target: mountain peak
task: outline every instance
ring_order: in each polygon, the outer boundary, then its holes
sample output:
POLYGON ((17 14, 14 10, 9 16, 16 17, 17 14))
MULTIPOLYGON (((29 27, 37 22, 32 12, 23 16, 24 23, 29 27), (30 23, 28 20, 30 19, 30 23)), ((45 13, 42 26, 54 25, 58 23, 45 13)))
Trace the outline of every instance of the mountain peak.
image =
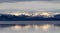
POLYGON ((25 12, 23 13, 9 13, 9 14, 17 16, 23 15, 30 16, 40 16, 49 17, 53 16, 53 14, 46 12, 41 12, 31 13, 25 12))

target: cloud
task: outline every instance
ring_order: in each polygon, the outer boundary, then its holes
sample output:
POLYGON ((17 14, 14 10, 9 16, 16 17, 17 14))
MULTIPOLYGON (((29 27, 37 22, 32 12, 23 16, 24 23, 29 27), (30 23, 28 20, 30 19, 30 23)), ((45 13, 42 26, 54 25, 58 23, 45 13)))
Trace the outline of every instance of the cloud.
MULTIPOLYGON (((11 11, 11 12, 21 12, 24 11, 24 12, 30 12, 30 13, 33 13, 33 12, 38 12, 38 11, 46 11, 46 12, 52 12, 52 10, 54 10, 53 12, 58 12, 58 11, 55 11, 55 9, 60 9, 60 3, 57 3, 57 2, 47 2, 47 1, 32 1, 32 2, 31 1, 26 1, 26 2, 14 2, 14 3, 7 3, 6 1, 5 3, 0 3, 0 13, 7 13, 11 11)), ((20 0, 19 0, 20 1, 20 0)), ((59 12, 60 12, 60 11, 59 12)))
POLYGON ((16 2, 27 1, 60 1, 60 0, 0 0, 0 3, 8 2, 12 3, 10 2, 16 2))
POLYGON ((27 10, 37 10, 37 11, 41 10, 41 11, 54 9, 60 9, 60 3, 56 4, 58 3, 54 3, 42 1, 36 1, 30 2, 26 1, 28 2, 22 2, 10 3, 1 3, 0 5, 0 9, 14 9, 27 10))

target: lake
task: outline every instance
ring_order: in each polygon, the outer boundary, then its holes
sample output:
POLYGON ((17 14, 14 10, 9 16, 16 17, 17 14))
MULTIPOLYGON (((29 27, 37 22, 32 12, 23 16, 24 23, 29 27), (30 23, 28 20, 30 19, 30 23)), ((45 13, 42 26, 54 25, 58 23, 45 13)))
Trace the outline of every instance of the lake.
MULTIPOLYGON (((57 22, 56 20, 54 24, 53 22, 51 23, 50 24, 51 20, 49 23, 47 22, 42 23, 42 21, 40 24, 36 23, 30 24, 32 23, 28 24, 30 23, 26 24, 27 23, 23 24, 22 25, 19 21, 20 24, 8 24, 11 22, 12 23, 14 22, 9 21, 9 23, 7 24, 5 23, 6 21, 4 23, 6 24, 0 24, 0 33, 60 33, 60 24, 56 24, 57 22)), ((29 21, 32 22, 34 21, 29 21)), ((25 20, 25 22, 26 22, 26 21, 25 20)), ((35 22, 36 22, 36 21, 35 20, 35 22)), ((1 22, 0 21, 0 23, 1 23, 1 22)))

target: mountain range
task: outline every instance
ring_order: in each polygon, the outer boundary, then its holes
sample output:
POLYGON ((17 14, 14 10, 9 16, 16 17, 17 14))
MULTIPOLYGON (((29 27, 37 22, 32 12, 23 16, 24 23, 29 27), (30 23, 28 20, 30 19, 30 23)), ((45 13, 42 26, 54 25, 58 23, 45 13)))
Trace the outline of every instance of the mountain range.
POLYGON ((33 14, 31 16, 22 14, 17 16, 16 15, 6 14, 0 14, 0 21, 59 21, 60 19, 60 14, 57 14, 49 17, 48 15, 38 15, 32 16, 33 14))

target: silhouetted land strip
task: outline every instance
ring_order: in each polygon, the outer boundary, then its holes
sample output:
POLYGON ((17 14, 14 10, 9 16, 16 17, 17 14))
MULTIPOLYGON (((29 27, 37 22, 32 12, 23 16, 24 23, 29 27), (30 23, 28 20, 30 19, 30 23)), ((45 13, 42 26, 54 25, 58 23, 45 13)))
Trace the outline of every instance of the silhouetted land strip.
POLYGON ((54 17, 47 17, 47 18, 43 16, 33 16, 21 15, 17 16, 8 14, 0 14, 0 21, 60 21, 60 14, 54 15, 54 17))

